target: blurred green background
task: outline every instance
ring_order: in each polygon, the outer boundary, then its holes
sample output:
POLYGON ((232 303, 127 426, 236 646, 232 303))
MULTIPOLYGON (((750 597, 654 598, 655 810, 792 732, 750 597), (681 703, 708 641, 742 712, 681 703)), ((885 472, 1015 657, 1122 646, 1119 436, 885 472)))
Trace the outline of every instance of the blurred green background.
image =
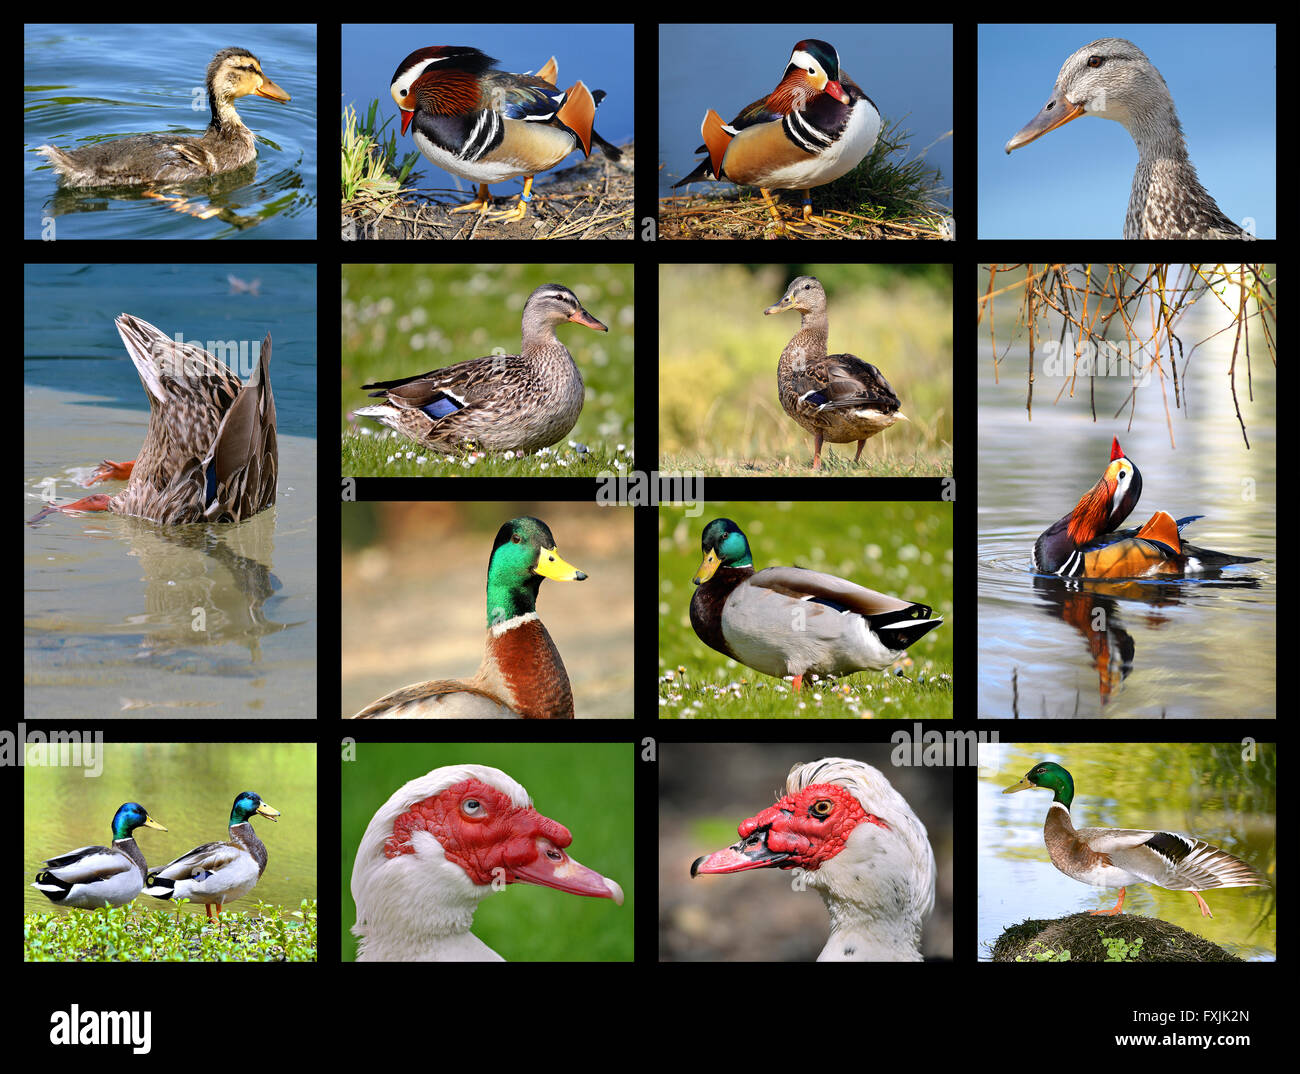
MULTIPOLYGON (((767 688, 764 695, 747 703, 753 714, 798 716, 792 696, 772 697, 770 688, 781 681, 736 663, 702 643, 689 621, 689 605, 695 590, 692 579, 702 560, 700 537, 709 520, 721 517, 732 518, 747 536, 756 571, 771 566, 794 566, 821 571, 905 600, 928 604, 945 621, 907 651, 915 664, 908 675, 948 676, 941 694, 910 690, 908 682, 892 678, 885 672, 863 671, 844 679, 876 695, 872 703, 874 714, 881 717, 950 716, 953 660, 953 510, 948 502, 742 502, 708 501, 698 515, 693 507, 663 506, 659 512, 659 673, 686 666, 690 682, 722 683, 743 678, 767 688)), ((692 715, 716 714, 706 691, 703 710, 692 709, 692 715)), ((852 706, 818 715, 853 715, 852 706)), ((672 708, 661 707, 661 716, 676 715, 672 708)))
MULTIPOLYGON (((545 283, 559 283, 571 288, 586 310, 609 328, 606 334, 576 324, 560 326, 556 335, 572 353, 586 383, 587 401, 570 438, 592 446, 633 440, 633 372, 635 317, 633 268, 632 264, 450 265, 365 264, 341 266, 341 423, 346 431, 349 411, 371 403, 361 384, 402 378, 493 353, 517 354, 520 350, 522 313, 530 292, 545 283)), ((370 419, 358 418, 356 423, 377 430, 386 428, 370 419)))
POLYGON ((634 746, 626 743, 487 743, 483 744, 355 743, 355 760, 345 754, 342 764, 341 903, 341 947, 344 961, 355 961, 356 938, 349 932, 357 917, 349 886, 357 848, 372 815, 406 782, 444 765, 476 763, 498 768, 526 787, 538 811, 568 828, 574 839, 568 851, 577 861, 622 885, 626 902, 620 908, 609 899, 584 897, 522 882, 482 900, 475 916, 472 932, 509 961, 630 961, 633 955, 635 901, 633 803, 634 746))
MULTIPOLYGON (((839 473, 886 473, 892 475, 944 475, 952 473, 952 273, 950 265, 665 265, 660 267, 659 322, 660 455, 662 469, 700 468, 710 473, 811 473, 812 437, 783 412, 777 396, 776 374, 781 352, 800 327, 797 310, 765 316, 762 310, 779 301, 789 283, 800 274, 819 278, 828 296, 829 353, 850 353, 878 368, 899 397, 909 422, 900 422, 867 441, 860 467, 839 467, 839 473)), ((838 462, 851 464, 856 444, 827 446, 838 462)))

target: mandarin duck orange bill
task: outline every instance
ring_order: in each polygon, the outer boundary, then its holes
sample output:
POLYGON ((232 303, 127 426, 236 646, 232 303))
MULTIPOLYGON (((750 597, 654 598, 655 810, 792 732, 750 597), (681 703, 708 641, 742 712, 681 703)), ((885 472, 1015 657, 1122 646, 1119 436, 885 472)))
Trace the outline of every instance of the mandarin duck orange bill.
POLYGON ((806 223, 829 223, 812 213, 810 189, 833 181, 854 169, 874 146, 881 128, 881 116, 873 101, 840 68, 838 52, 830 43, 808 38, 795 44, 782 79, 771 93, 747 106, 727 125, 713 109, 707 110, 700 130, 705 141, 695 152, 708 154, 688 176, 674 185, 674 189, 696 181, 717 180, 758 187, 781 235, 806 223), (770 191, 775 188, 804 190, 803 219, 791 222, 784 219, 770 191))
POLYGON ((595 109, 605 96, 604 90, 589 91, 581 80, 563 92, 554 84, 558 69, 553 57, 536 75, 514 74, 490 69, 499 61, 468 45, 420 48, 403 59, 393 77, 389 91, 400 110, 403 135, 410 129, 415 145, 429 161, 451 174, 479 183, 475 200, 450 212, 476 211, 487 218, 522 220, 532 197, 533 176, 556 166, 577 148, 589 158, 593 141, 614 161, 622 152, 593 130, 595 109), (487 185, 522 177, 526 179, 519 203, 508 210, 493 212, 487 185))
POLYGON ((1259 561, 1256 557, 1240 557, 1191 545, 1182 541, 1181 530, 1203 516, 1186 516, 1175 521, 1167 512, 1157 511, 1141 528, 1117 529, 1137 504, 1143 486, 1140 471, 1124 454, 1117 438, 1113 438, 1110 461, 1099 482, 1081 497, 1074 509, 1039 535, 1031 555, 1034 571, 1074 578, 1174 578, 1214 571, 1226 566, 1259 561))

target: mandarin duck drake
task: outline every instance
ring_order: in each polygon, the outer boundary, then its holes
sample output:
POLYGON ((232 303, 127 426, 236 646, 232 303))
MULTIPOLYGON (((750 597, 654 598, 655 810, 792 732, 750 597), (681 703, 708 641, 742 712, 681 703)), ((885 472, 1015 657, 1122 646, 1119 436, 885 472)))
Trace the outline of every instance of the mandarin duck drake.
POLYGON ((804 883, 795 889, 813 888, 821 895, 830 918, 831 934, 816 961, 923 961, 920 948, 923 924, 934 905, 937 870, 926 827, 882 772, 867 763, 845 758, 831 757, 792 766, 780 800, 738 825, 739 842, 694 860, 689 875, 730 874, 764 868, 799 869, 804 883))
POLYGON ((883 670, 901 657, 906 649, 944 621, 933 617, 931 607, 882 594, 829 574, 795 567, 770 567, 756 573, 747 537, 734 521, 720 517, 707 524, 700 539, 704 558, 693 580, 696 589, 690 604, 690 619, 697 636, 712 649, 772 677, 793 676, 794 691, 799 692, 804 674, 847 675, 864 669, 883 670))
POLYGON ((1075 829, 1069 816, 1075 788, 1071 774, 1059 764, 1049 761, 1036 764, 1019 782, 1003 790, 1003 795, 1036 788, 1052 791, 1054 796, 1044 826, 1044 840, 1053 865, 1062 873, 1085 884, 1102 888, 1120 888, 1119 898, 1114 908, 1089 911, 1094 915, 1112 916, 1121 913, 1127 886, 1144 882, 1171 890, 1188 891, 1194 895, 1203 917, 1214 917, 1200 891, 1224 887, 1267 886, 1268 881, 1246 862, 1200 839, 1174 832, 1104 828, 1075 829))
POLYGON ((1172 97, 1162 76, 1142 51, 1129 40, 1105 37, 1082 47, 1064 61, 1051 96, 1039 113, 1004 145, 1007 154, 1077 118, 1089 114, 1120 122, 1128 130, 1139 152, 1123 233, 1124 239, 1255 239, 1225 214, 1201 184, 1191 162, 1172 97))
POLYGON ((813 215, 810 189, 833 181, 855 168, 872 148, 881 130, 881 116, 873 101, 841 70, 837 50, 826 42, 808 38, 795 44, 782 79, 771 93, 747 106, 727 125, 713 109, 707 110, 700 130, 705 141, 695 152, 708 154, 689 175, 674 185, 674 189, 697 181, 718 180, 757 187, 776 223, 775 234, 782 235, 807 223, 829 223, 813 215), (786 221, 770 192, 774 188, 803 190, 804 197, 802 221, 786 221))
POLYGON ((866 440, 901 420, 908 420, 899 408, 902 404, 878 368, 850 354, 827 354, 828 322, 825 291, 817 278, 804 275, 793 280, 781 300, 763 311, 767 315, 795 309, 801 312, 801 326, 782 352, 777 371, 778 395, 784 411, 814 437, 813 471, 821 467, 820 451, 823 443, 858 443, 854 463, 858 463, 866 440))
POLYGON ((65 186, 92 187, 179 183, 237 169, 257 158, 256 138, 240 118, 233 103, 236 98, 252 94, 279 102, 291 101, 290 95, 263 73, 259 60, 245 48, 226 48, 217 53, 208 66, 206 76, 207 99, 211 110, 211 122, 202 137, 186 137, 170 134, 142 135, 98 143, 75 150, 63 150, 51 145, 38 147, 37 152, 45 155, 65 186))
POLYGON ((130 801, 119 807, 112 821, 113 842, 111 847, 95 845, 83 847, 44 861, 45 869, 36 874, 33 886, 56 905, 88 909, 119 906, 132 901, 141 892, 146 876, 146 862, 134 838, 134 829, 144 826, 166 832, 166 828, 151 818, 142 805, 130 801))
POLYGON ((593 130, 595 109, 605 95, 604 90, 589 91, 581 80, 563 92, 554 84, 558 69, 553 57, 536 75, 509 73, 491 69, 499 61, 468 45, 419 48, 400 62, 389 89, 400 110, 403 135, 411 128, 416 146, 429 161, 451 174, 479 183, 475 200, 450 212, 478 211, 482 216, 505 220, 522 220, 532 197, 534 175, 555 167, 577 148, 589 158, 593 141, 614 161, 622 152, 593 130), (526 179, 518 204, 501 212, 493 212, 487 185, 521 177, 526 179))
POLYGON ((206 917, 219 919, 223 905, 247 894, 256 886, 268 863, 268 849, 256 834, 250 822, 253 816, 262 816, 276 823, 281 813, 254 792, 245 790, 235 799, 229 819, 229 841, 202 844, 164 866, 148 873, 144 888, 145 893, 164 901, 184 898, 204 905, 206 917))
POLYGON ((478 672, 468 680, 435 680, 412 685, 391 693, 364 707, 354 718, 441 718, 574 719, 574 702, 568 675, 555 643, 537 614, 536 603, 542 579, 549 578, 559 581, 586 580, 587 574, 564 561, 557 552, 554 535, 543 520, 522 516, 505 523, 498 532, 491 552, 487 580, 487 631, 484 656, 478 672))
POLYGON ((1139 469, 1126 457, 1115 436, 1108 465, 1099 482, 1081 497, 1074 509, 1043 532, 1036 541, 1031 560, 1035 572, 1073 578, 1177 578, 1185 575, 1213 572, 1227 566, 1258 561, 1257 557, 1241 557, 1198 547, 1181 541, 1181 531, 1190 523, 1204 516, 1187 516, 1176 521, 1167 512, 1157 511, 1141 528, 1115 529, 1129 516, 1141 495, 1142 481, 1139 469))
POLYGON ((471 444, 483 450, 529 452, 557 443, 573 429, 585 400, 584 382, 569 350, 556 338, 556 327, 569 321, 602 332, 609 329, 587 312, 568 287, 549 283, 532 291, 523 311, 521 349, 519 355, 491 355, 461 362, 411 377, 362 385, 372 396, 386 402, 355 410, 356 415, 374 418, 424 446, 441 453, 452 453, 471 444))
POLYGON ((242 522, 275 503, 278 472, 277 416, 269 378, 271 335, 265 336, 248 382, 244 382, 222 361, 199 346, 175 340, 144 320, 123 313, 115 323, 149 400, 151 417, 138 459, 123 463, 104 460, 86 484, 108 479, 127 479, 126 489, 114 496, 97 494, 63 506, 49 505, 30 520, 35 522, 56 511, 110 511, 166 524, 242 522))

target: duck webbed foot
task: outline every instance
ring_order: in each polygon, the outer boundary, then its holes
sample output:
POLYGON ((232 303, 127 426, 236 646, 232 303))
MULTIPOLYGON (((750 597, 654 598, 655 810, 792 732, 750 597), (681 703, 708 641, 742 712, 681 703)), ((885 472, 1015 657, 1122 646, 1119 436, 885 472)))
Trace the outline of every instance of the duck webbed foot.
POLYGON ((525 181, 524 188, 517 203, 509 209, 486 214, 489 218, 506 221, 516 221, 521 220, 525 217, 529 205, 532 199, 532 192, 533 176, 528 176, 525 181))
POLYGON ((110 480, 129 480, 135 464, 135 460, 120 462, 104 459, 96 468, 84 483, 83 487, 88 487, 98 482, 110 480))
POLYGON ((1110 909, 1095 910, 1090 912, 1091 915, 1110 916, 1114 916, 1122 912, 1122 908, 1125 898, 1126 888, 1121 887, 1118 901, 1114 907, 1110 909))
POLYGON ((111 497, 105 494, 96 494, 66 505, 57 505, 49 504, 28 521, 33 523, 41 520, 54 512, 84 512, 109 510, 109 504, 111 497))
POLYGON ((474 200, 466 204, 448 209, 449 213, 469 212, 474 211, 486 217, 491 211, 492 201, 487 184, 480 183, 474 200))

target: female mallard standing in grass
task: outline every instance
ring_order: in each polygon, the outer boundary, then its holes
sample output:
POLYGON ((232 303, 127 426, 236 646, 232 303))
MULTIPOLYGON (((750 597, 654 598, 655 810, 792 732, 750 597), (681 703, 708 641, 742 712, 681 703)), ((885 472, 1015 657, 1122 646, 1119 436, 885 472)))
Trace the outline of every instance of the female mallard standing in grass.
POLYGON ((710 521, 701 538, 704 559, 693 581, 697 588, 690 605, 691 624, 704 644, 747 666, 773 677, 793 676, 794 689, 799 692, 804 674, 845 675, 865 669, 882 670, 899 658, 908 647, 944 621, 931 616, 932 608, 882 594, 826 573, 791 567, 771 567, 755 573, 746 536, 732 520, 723 518, 710 521))
POLYGON ((520 517, 505 523, 498 531, 490 557, 487 581, 487 635, 483 660, 477 673, 469 680, 437 680, 412 685, 386 695, 358 712, 355 719, 402 717, 441 718, 574 719, 574 703, 569 678, 557 648, 535 609, 542 578, 585 581, 587 575, 564 561, 557 553, 555 539, 547 524, 533 517, 520 517))
POLYGON ((792 281, 780 302, 764 310, 765 316, 793 309, 801 311, 801 327, 782 352, 777 374, 779 400, 789 417, 814 436, 813 470, 819 470, 822 442, 841 443, 858 442, 855 464, 859 461, 866 440, 906 417, 900 410, 901 402, 879 370, 850 353, 827 355, 828 325, 825 290, 817 278, 803 275, 792 281))
POLYGON ((1106 888, 1120 887, 1119 900, 1112 909, 1093 910, 1089 913, 1110 916, 1121 913, 1127 885, 1146 882, 1171 890, 1188 890, 1194 895, 1203 916, 1214 917, 1199 891, 1222 887, 1267 886, 1267 881, 1248 864, 1203 840, 1173 832, 1101 828, 1074 829, 1069 813, 1075 789, 1071 774, 1059 764, 1050 761, 1037 763, 1020 782, 1003 790, 1004 794, 1037 787, 1055 792, 1044 826, 1044 838, 1052 862, 1059 871, 1085 884, 1106 888))
POLYGON ((266 847, 255 833, 249 821, 254 814, 276 821, 280 813, 253 792, 247 791, 237 795, 230 815, 229 842, 203 844, 148 875, 144 889, 147 894, 165 900, 184 898, 203 903, 209 920, 213 917, 213 905, 218 919, 223 904, 236 900, 251 891, 266 868, 268 857, 266 847))
POLYGON ((38 873, 32 886, 57 905, 90 909, 123 905, 133 900, 141 890, 145 879, 146 862, 133 837, 134 829, 144 826, 163 831, 168 830, 152 819, 140 804, 132 802, 123 804, 117 811, 112 821, 113 847, 87 846, 45 861, 46 869, 38 873))
POLYGON ((433 451, 450 454, 471 445, 486 451, 531 452, 557 443, 572 430, 582 410, 585 394, 583 378, 568 349, 556 338, 555 327, 569 321, 603 332, 609 329, 587 312, 567 286, 549 283, 534 290, 525 304, 522 321, 522 343, 519 355, 488 355, 408 378, 363 384, 373 398, 386 399, 386 403, 356 409, 355 415, 374 418, 433 451))
POLYGON ((124 313, 115 322, 150 403, 149 426, 137 460, 121 463, 105 459, 88 483, 109 479, 127 479, 127 487, 115 496, 96 494, 64 506, 48 506, 30 520, 35 522, 56 511, 110 511, 166 524, 241 522, 275 503, 278 472, 277 418, 269 377, 271 338, 268 332, 247 384, 214 355, 193 344, 179 343, 148 322, 124 313))

